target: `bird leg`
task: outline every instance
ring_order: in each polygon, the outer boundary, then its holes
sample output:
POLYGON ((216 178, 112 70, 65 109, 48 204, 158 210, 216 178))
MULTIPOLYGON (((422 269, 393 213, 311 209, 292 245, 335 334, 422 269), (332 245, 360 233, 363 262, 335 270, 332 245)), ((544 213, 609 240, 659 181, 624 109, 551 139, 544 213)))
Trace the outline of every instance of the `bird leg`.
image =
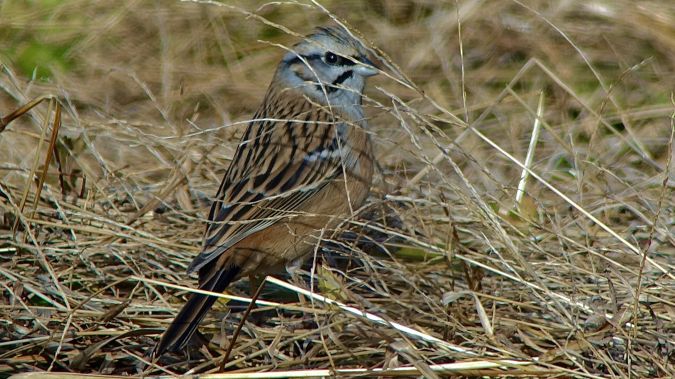
POLYGON ((257 289, 252 297, 249 305, 245 311, 240 322, 231 338, 229 345, 223 358, 220 365, 220 372, 224 371, 224 367, 228 361, 236 341, 245 322, 250 313, 254 306, 264 287, 265 282, 264 278, 260 283, 257 289))

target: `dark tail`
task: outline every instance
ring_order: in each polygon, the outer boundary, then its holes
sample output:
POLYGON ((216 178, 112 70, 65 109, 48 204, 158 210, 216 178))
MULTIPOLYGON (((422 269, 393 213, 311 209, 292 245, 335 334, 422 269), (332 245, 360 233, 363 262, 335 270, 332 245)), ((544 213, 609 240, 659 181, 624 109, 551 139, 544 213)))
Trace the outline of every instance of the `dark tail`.
MULTIPOLYGON (((194 333, 207 311, 211 308, 217 297, 196 293, 191 293, 187 302, 164 333, 152 353, 152 357, 158 357, 162 355, 166 352, 177 352, 183 349, 194 333)), ((208 282, 201 284, 200 289, 218 293, 223 292, 228 285, 233 281, 240 270, 240 267, 232 266, 227 269, 221 271, 208 282)))

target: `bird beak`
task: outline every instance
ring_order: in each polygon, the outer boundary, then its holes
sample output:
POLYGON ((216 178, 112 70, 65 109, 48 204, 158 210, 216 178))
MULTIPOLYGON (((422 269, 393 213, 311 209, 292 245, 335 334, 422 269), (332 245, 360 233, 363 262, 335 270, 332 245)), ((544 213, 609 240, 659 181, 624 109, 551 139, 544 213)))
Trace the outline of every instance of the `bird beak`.
POLYGON ((355 66, 354 71, 358 74, 364 77, 368 77, 373 76, 379 73, 379 70, 371 60, 364 56, 360 56, 360 62, 355 66))

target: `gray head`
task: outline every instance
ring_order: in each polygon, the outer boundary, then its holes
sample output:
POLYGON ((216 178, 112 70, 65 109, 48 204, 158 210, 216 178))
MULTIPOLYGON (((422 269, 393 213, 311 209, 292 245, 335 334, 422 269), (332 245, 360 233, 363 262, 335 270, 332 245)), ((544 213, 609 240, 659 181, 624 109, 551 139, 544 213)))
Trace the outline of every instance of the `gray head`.
POLYGON ((361 42, 350 35, 347 31, 340 27, 321 27, 294 46, 292 50, 285 55, 280 64, 277 73, 277 80, 282 81, 285 86, 299 88, 313 100, 325 105, 336 106, 349 106, 361 104, 361 95, 365 85, 365 79, 378 73, 372 62, 367 58, 367 51, 361 42))

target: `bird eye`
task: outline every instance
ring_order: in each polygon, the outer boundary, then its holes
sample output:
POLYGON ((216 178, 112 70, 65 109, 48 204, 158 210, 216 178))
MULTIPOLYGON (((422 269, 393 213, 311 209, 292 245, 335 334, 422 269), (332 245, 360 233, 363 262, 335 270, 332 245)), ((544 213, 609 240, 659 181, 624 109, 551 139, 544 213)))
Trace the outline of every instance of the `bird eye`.
POLYGON ((331 65, 335 65, 338 64, 339 60, 340 60, 338 56, 335 54, 331 52, 327 52, 324 58, 326 63, 331 65))

